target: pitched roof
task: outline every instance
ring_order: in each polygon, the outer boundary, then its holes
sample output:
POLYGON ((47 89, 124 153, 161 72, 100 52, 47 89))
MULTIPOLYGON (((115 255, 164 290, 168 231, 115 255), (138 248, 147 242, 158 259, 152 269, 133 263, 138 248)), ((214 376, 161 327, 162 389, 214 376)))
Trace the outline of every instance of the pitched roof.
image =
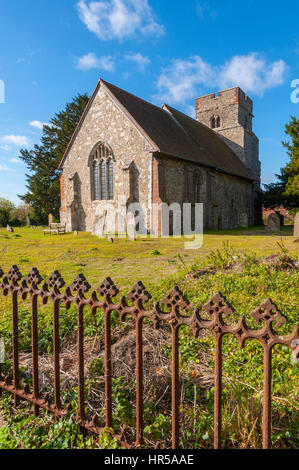
MULTIPOLYGON (((154 147, 154 151, 202 165, 244 178, 252 180, 253 178, 245 166, 237 156, 223 140, 213 131, 206 126, 171 107, 166 105, 160 108, 121 89, 101 79, 99 83, 103 85, 123 109, 133 120, 135 124, 146 136, 154 147)), ((80 127, 98 89, 97 86, 88 106, 86 108, 61 162, 60 167, 61 168, 68 152, 80 127)))

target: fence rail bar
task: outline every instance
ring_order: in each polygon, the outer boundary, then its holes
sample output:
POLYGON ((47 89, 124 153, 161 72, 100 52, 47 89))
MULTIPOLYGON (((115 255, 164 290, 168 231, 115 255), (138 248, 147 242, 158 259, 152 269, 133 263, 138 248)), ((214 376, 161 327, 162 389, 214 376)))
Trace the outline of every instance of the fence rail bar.
POLYGON ((113 302, 119 291, 110 278, 106 278, 97 290, 86 296, 91 288, 82 273, 78 275, 70 286, 65 288, 65 283, 58 271, 54 271, 47 281, 43 281, 37 269, 33 268, 26 277, 22 276, 17 266, 12 266, 6 276, 0 267, 0 290, 6 297, 11 293, 12 307, 12 371, 3 378, 2 370, 0 365, 0 398, 4 389, 13 395, 15 407, 19 405, 22 399, 32 403, 36 416, 41 408, 49 411, 58 417, 64 417, 71 408, 70 404, 61 403, 60 370, 59 312, 61 303, 68 309, 73 303, 77 309, 77 339, 79 422, 81 429, 98 434, 104 429, 98 425, 97 415, 88 420, 85 413, 84 370, 85 359, 84 350, 84 311, 86 307, 95 315, 99 309, 103 314, 105 323, 105 405, 106 427, 113 428, 112 379, 112 363, 111 346, 112 342, 111 321, 111 313, 115 311, 123 322, 128 317, 135 319, 136 339, 136 440, 134 444, 127 442, 124 433, 115 436, 124 448, 139 447, 144 444, 143 431, 144 424, 143 353, 143 318, 150 319, 157 330, 162 323, 170 325, 172 340, 172 378, 172 449, 179 449, 180 437, 179 389, 180 385, 179 346, 179 331, 181 326, 187 326, 197 339, 203 329, 210 331, 215 337, 214 449, 219 449, 221 445, 221 407, 222 385, 222 340, 225 335, 232 335, 236 337, 242 349, 247 339, 259 340, 264 349, 263 417, 262 426, 263 449, 271 448, 271 383, 272 349, 277 344, 285 345, 291 348, 294 361, 299 361, 299 328, 296 324, 291 335, 283 337, 275 332, 273 325, 278 328, 287 320, 270 299, 266 299, 261 305, 251 312, 251 316, 261 325, 259 329, 250 329, 242 315, 234 326, 228 325, 225 321, 234 311, 221 293, 215 294, 201 309, 191 306, 178 287, 174 287, 163 299, 161 303, 155 303, 153 307, 147 310, 145 304, 152 298, 141 282, 137 282, 127 296, 131 303, 131 307, 123 296, 118 304, 113 302), (38 379, 39 373, 38 348, 38 302, 39 298, 44 305, 51 302, 53 306, 53 351, 54 373, 54 404, 50 403, 49 393, 40 396, 38 379), (32 393, 27 385, 20 389, 18 303, 19 296, 22 300, 31 299, 32 363, 32 393))

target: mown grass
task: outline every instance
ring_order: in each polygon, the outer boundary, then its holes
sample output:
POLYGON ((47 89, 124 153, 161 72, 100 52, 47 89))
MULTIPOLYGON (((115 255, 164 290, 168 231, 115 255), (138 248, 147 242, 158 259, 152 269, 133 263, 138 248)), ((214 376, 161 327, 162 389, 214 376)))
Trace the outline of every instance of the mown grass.
MULTIPOLYGON (((277 235, 269 235, 263 227, 205 234, 203 247, 199 250, 185 250, 182 240, 168 239, 151 240, 142 238, 134 242, 116 239, 113 244, 87 234, 44 237, 40 229, 17 229, 15 234, 8 234, 0 229, 0 266, 6 271, 11 264, 18 264, 22 272, 26 273, 34 264, 45 278, 54 270, 58 268, 68 285, 80 271, 84 273, 91 284, 96 287, 108 274, 125 293, 138 279, 142 280, 152 294, 152 301, 160 301, 176 282, 193 304, 200 307, 217 291, 221 291, 236 312, 228 322, 236 322, 240 315, 244 315, 251 328, 260 328, 251 317, 250 312, 269 296, 289 320, 279 330, 279 334, 289 334, 298 321, 299 271, 285 271, 260 264, 260 258, 275 253, 287 252, 293 258, 298 257, 298 244, 293 242, 291 227, 286 227, 277 235), (242 253, 243 266, 241 271, 226 270, 224 266, 242 253), (206 266, 214 267, 214 271, 194 279, 186 279, 186 274, 206 266)), ((242 351, 233 337, 226 337, 224 341, 223 445, 227 447, 261 447, 261 426, 263 359, 262 348, 258 342, 250 341, 242 351)), ((213 435, 213 387, 203 387, 196 379, 196 368, 203 354, 207 359, 208 365, 212 370, 214 345, 213 338, 205 336, 196 341, 188 330, 182 329, 180 336, 180 368, 184 375, 182 386, 181 424, 181 446, 186 447, 211 447, 213 435)), ((298 447, 298 366, 290 363, 290 351, 283 347, 276 347, 273 356, 273 429, 272 440, 275 448, 298 447)), ((23 414, 12 412, 5 403, 4 411, 11 426, 3 428, 0 434, 0 448, 19 446, 20 438, 27 428, 26 448, 40 446, 41 425, 23 414), (15 421, 24 425, 14 425, 15 421)), ((169 443, 170 431, 170 401, 163 401, 163 408, 153 401, 147 403, 145 413, 147 445, 151 445, 155 440, 164 440, 169 443)), ((114 383, 114 395, 116 420, 115 425, 120 426, 124 420, 133 426, 135 385, 114 383)), ((39 346, 41 351, 51 351, 52 326, 51 308, 46 307, 40 316, 39 329, 39 346)), ((24 304, 20 311, 20 348, 25 351, 30 350, 30 309, 24 304)), ((6 340, 8 348, 11 341, 10 302, 1 296, 0 304, 1 334, 6 340)), ((61 337, 66 338, 76 332, 76 312, 72 310, 61 312, 61 337)), ((86 335, 101 337, 103 330, 103 321, 99 314, 94 318, 86 314, 86 335)), ((90 440, 86 444, 71 438, 61 442, 57 439, 56 448, 92 445, 90 440)), ((114 445, 109 436, 102 436, 101 445, 114 445)), ((166 345, 163 352, 167 357, 172 353, 166 345)), ((70 437, 75 431, 67 421, 70 437)), ((53 425, 44 421, 44 431, 53 425)), ((45 439, 44 447, 50 447, 45 439)))

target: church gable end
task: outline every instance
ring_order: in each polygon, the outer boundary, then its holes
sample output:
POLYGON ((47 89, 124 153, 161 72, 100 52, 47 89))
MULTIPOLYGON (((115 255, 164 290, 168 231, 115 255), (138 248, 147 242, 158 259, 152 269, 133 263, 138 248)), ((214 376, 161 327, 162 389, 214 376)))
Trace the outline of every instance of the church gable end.
MULTIPOLYGON (((67 224, 67 230, 79 230, 95 232, 96 221, 102 213, 107 212, 107 206, 117 200, 122 196, 128 201, 132 197, 130 181, 130 169, 134 161, 134 180, 140 187, 134 194, 138 193, 139 202, 148 203, 151 196, 151 183, 150 179, 151 167, 150 144, 129 117, 113 98, 101 83, 94 93, 68 148, 62 164, 62 180, 64 188, 61 215, 61 221, 67 224)), ((108 220, 107 225, 113 222, 108 220)))

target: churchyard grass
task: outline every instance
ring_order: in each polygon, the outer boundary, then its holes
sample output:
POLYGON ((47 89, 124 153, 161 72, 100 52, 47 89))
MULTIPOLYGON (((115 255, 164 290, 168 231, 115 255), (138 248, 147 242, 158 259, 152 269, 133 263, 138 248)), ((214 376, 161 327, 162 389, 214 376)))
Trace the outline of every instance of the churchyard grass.
MULTIPOLYGON (((299 244, 293 242, 292 227, 283 227, 280 233, 268 234, 263 227, 205 233, 203 247, 199 250, 184 250, 183 241, 175 239, 151 239, 141 238, 134 242, 116 238, 113 244, 84 233, 55 236, 43 236, 41 228, 18 228, 13 235, 0 229, 0 265, 6 273, 11 264, 17 264, 24 275, 35 265, 45 279, 57 268, 68 285, 80 271, 84 273, 92 287, 97 287, 106 276, 110 276, 125 294, 137 280, 142 280, 153 296, 152 301, 160 300, 176 282, 193 304, 201 306, 217 291, 221 291, 235 310, 235 317, 228 320, 233 323, 242 313, 251 327, 258 328, 249 313, 269 296, 289 320, 278 332, 287 335, 298 321, 299 270, 286 270, 283 261, 285 255, 298 260, 299 244), (279 254, 277 265, 273 266, 262 264, 260 259, 275 253, 279 254), (206 273, 195 278, 189 274, 208 267, 206 273)), ((261 448, 261 426, 263 359, 261 346, 252 340, 242 351, 233 337, 224 339, 223 447, 261 448)), ((182 396, 185 404, 181 409, 181 446, 188 448, 212 446, 213 436, 213 339, 207 335, 196 341, 188 331, 182 330, 180 338, 180 366, 182 378, 182 396)), ((71 419, 58 425, 51 417, 35 419, 25 410, 12 412, 7 396, 2 404, 2 412, 6 425, 0 429, 0 448, 15 447, 35 448, 112 447, 117 445, 108 431, 98 439, 77 437, 76 428, 71 419), (64 430, 65 439, 60 439, 61 431, 60 425, 64 430)), ((289 349, 276 346, 273 363, 273 446, 277 448, 298 447, 298 364, 291 363, 289 349)), ((158 397, 154 395, 145 406, 145 441, 149 446, 157 440, 166 440, 169 446, 170 430, 170 402, 162 401, 157 405, 158 397)), ((113 398, 116 404, 115 425, 120 427, 125 420, 127 427, 133 426, 135 391, 134 379, 128 384, 123 378, 113 383, 113 398), (124 411, 116 405, 125 398, 128 405, 124 411)), ((40 317, 39 346, 41 352, 51 352, 52 318, 50 307, 46 307, 40 317)), ((20 346, 23 351, 30 351, 30 309, 25 305, 20 311, 20 346)), ((1 334, 9 347, 11 340, 10 307, 9 300, 0 296, 1 334)), ((75 311, 61 313, 61 336, 66 340, 73 337, 76 329, 75 311)), ((86 317, 86 336, 92 338, 102 336, 104 322, 86 317)), ((166 361, 170 356, 171 350, 167 340, 161 349, 166 361)), ((72 398, 76 408, 76 393, 72 398)))

